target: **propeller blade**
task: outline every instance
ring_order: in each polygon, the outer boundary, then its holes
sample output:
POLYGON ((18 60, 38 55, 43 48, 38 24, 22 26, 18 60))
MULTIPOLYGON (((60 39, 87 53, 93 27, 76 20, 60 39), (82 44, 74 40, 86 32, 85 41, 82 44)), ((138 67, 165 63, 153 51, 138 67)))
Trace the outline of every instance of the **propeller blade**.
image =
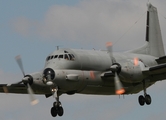
POLYGON ((111 42, 107 42, 106 45, 107 49, 109 53, 112 53, 112 43, 111 42))
POLYGON ((136 56, 134 59, 134 66, 138 66, 139 62, 139 60, 136 56))
POLYGON ((112 43, 111 42, 107 42, 106 44, 107 50, 112 61, 112 64, 115 63, 115 60, 112 53, 112 43))
POLYGON ((121 95, 121 94, 125 93, 125 89, 123 87, 122 83, 121 83, 119 78, 116 72, 115 71, 115 76, 114 80, 115 84, 115 91, 117 95, 121 95))
POLYGON ((7 87, 8 86, 3 86, 4 93, 9 93, 9 91, 7 87))
POLYGON ((28 84, 26 85, 28 86, 27 90, 30 97, 31 103, 31 105, 36 105, 39 101, 39 100, 35 98, 34 93, 30 85, 28 84))
POLYGON ((15 57, 15 59, 19 67, 20 68, 23 75, 24 77, 25 75, 24 68, 23 67, 22 60, 20 55, 19 55, 15 57))

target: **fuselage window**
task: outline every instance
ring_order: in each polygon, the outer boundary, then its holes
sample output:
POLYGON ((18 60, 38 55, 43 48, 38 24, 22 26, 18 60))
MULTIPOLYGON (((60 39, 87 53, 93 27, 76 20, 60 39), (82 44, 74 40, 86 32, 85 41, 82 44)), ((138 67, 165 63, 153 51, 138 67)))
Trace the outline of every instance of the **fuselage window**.
POLYGON ((58 57, 63 59, 63 55, 58 55, 60 56, 58 57))
POLYGON ((54 58, 57 58, 58 56, 59 55, 55 55, 54 58))

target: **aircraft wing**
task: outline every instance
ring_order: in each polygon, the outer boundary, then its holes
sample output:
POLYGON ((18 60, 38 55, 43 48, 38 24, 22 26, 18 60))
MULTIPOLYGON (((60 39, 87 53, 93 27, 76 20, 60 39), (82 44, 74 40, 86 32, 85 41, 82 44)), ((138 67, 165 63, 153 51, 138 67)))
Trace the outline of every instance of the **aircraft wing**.
MULTIPOLYGON (((154 66, 145 68, 142 72, 146 77, 145 81, 146 80, 148 81, 148 85, 147 83, 146 86, 147 88, 154 84, 156 82, 160 80, 162 80, 166 79, 166 63, 162 64, 161 64, 154 66)), ((137 84, 133 84, 133 87, 130 87, 126 92, 126 94, 135 94, 140 92, 141 90, 142 92, 142 88, 143 84, 141 83, 137 84)))
MULTIPOLYGON (((0 93, 11 93, 24 94, 28 94, 27 89, 27 87, 23 84, 10 84, 12 85, 4 84, 0 84, 0 93)), ((47 88, 42 87, 38 86, 36 86, 32 85, 32 87, 34 94, 50 94, 50 90, 47 88)))
POLYGON ((27 94, 27 87, 26 89, 25 85, 21 84, 16 84, 12 85, 11 83, 11 85, 5 84, 0 84, 0 93, 14 93, 27 94))
POLYGON ((161 64, 166 63, 166 56, 161 56, 163 57, 158 57, 160 58, 156 59, 157 63, 161 64))
POLYGON ((162 64, 161 64, 151 67, 147 68, 147 69, 142 71, 144 75, 146 75, 151 81, 155 81, 162 80, 166 79, 166 63, 162 64))

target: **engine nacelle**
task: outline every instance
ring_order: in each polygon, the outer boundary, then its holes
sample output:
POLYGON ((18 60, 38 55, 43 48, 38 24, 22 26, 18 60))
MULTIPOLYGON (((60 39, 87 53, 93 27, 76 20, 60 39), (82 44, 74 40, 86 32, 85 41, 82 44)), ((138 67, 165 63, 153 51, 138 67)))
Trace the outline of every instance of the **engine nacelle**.
POLYGON ((144 79, 144 75, 142 73, 142 69, 146 67, 145 66, 143 62, 139 61, 138 60, 138 64, 136 66, 134 62, 135 61, 130 60, 132 61, 128 61, 125 65, 123 65, 120 73, 120 77, 121 75, 123 79, 122 80, 122 81, 131 83, 135 83, 140 82, 144 79))

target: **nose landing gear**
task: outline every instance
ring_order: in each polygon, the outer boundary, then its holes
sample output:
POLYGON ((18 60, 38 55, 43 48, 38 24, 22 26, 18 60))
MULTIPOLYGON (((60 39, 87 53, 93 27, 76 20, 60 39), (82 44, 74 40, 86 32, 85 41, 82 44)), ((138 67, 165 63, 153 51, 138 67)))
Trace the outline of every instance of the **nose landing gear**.
POLYGON ((58 105, 56 101, 55 103, 54 101, 53 106, 51 109, 51 115, 54 117, 58 116, 56 115, 63 116, 64 111, 62 106, 60 102, 59 103, 58 105))
POLYGON ((52 107, 50 112, 51 112, 52 117, 56 117, 58 115, 59 116, 63 116, 64 112, 61 102, 59 100, 59 96, 57 94, 58 88, 55 88, 50 91, 52 91, 54 98, 55 96, 56 102, 53 103, 53 107, 52 107))

